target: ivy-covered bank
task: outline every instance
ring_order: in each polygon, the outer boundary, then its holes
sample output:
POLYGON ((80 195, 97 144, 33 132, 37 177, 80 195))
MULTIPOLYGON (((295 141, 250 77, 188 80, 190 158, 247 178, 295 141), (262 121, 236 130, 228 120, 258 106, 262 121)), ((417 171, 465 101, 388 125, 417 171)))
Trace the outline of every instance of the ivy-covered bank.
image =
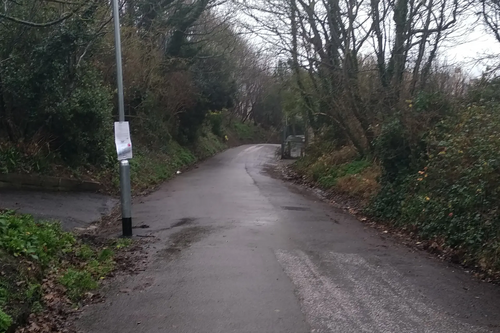
POLYGON ((372 144, 374 152, 362 155, 351 145, 340 146, 328 137, 328 131, 316 136, 308 149, 307 156, 297 162, 294 166, 295 170, 321 188, 356 199, 363 204, 365 215, 398 229, 426 244, 426 248, 444 255, 455 262, 474 268, 486 275, 497 277, 500 270, 500 150, 500 106, 495 89, 497 82, 484 82, 470 90, 468 95, 456 104, 444 96, 434 95, 407 102, 406 110, 380 126, 372 144))
MULTIPOLYGON (((199 130, 199 134, 194 143, 181 145, 178 141, 171 138, 162 142, 144 142, 144 137, 139 134, 133 135, 134 155, 131 161, 131 179, 134 192, 139 193, 172 177, 177 171, 181 170, 230 147, 242 144, 257 142, 261 143, 270 142, 275 142, 278 136, 274 130, 266 129, 252 123, 243 123, 237 119, 229 122, 227 113, 210 113, 199 130)), ((104 162, 99 164, 87 164, 72 166, 65 164, 58 152, 48 153, 43 149, 35 150, 30 153, 25 152, 25 147, 5 143, 0 145, 0 172, 6 173, 37 174, 64 176, 79 179, 97 181, 103 185, 103 191, 115 194, 119 187, 119 179, 118 164, 116 160, 116 153, 113 147, 109 148, 104 162)), ((108 134, 112 134, 111 130, 108 134)))
MULTIPOLYGON (((88 293, 96 289, 115 269, 116 265, 115 258, 118 253, 131 244, 130 240, 124 239, 105 242, 98 245, 87 242, 71 233, 63 232, 57 223, 35 221, 31 215, 19 214, 12 211, 1 211, 0 216, 0 332, 13 332, 13 329, 26 323, 30 315, 43 317, 44 312, 52 306, 57 306, 60 313, 78 305, 81 300, 89 297, 88 293)), ((53 330, 58 328, 54 317, 46 320, 47 329, 53 330)))

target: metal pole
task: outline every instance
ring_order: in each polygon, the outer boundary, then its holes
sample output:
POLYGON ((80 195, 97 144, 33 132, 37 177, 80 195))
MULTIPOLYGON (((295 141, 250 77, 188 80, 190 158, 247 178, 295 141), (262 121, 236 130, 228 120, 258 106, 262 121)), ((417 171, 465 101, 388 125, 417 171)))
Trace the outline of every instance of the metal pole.
POLYGON ((285 115, 285 124, 283 130, 283 136, 282 140, 281 155, 282 159, 286 158, 285 157, 285 152, 287 128, 287 118, 285 115))
POLYGON ((130 170, 130 165, 128 160, 121 160, 120 163, 120 175, 121 199, 122 221, 122 233, 124 237, 128 237, 132 236, 132 226, 131 195, 130 170))
POLYGON ((119 113, 119 121, 124 123, 125 119, 124 106, 123 81, 122 65, 121 42, 120 28, 119 13, 119 7, 118 0, 113 0, 113 10, 114 26, 115 42, 116 60, 117 82, 118 99, 119 113))
MULTIPOLYGON (((128 237, 132 236, 131 188, 130 181, 130 165, 128 160, 122 160, 120 163, 120 182, 121 200, 122 222, 122 228, 123 236, 128 237)), ((119 15, 120 17, 118 0, 112 0, 113 6, 114 29, 115 37, 116 64, 117 78, 118 105, 119 109, 119 122, 125 122, 123 82, 122 62, 121 45, 120 26, 119 15)))

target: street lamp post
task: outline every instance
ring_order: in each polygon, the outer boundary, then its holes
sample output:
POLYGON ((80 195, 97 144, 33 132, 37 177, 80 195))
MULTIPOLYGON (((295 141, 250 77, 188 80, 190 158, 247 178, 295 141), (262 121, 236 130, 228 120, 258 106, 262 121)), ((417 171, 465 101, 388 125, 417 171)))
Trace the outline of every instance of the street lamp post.
MULTIPOLYGON (((122 223, 122 230, 124 238, 132 236, 132 222, 131 199, 130 167, 128 159, 120 159, 120 181, 121 201, 122 223)), ((119 18, 120 14, 120 10, 118 0, 112 0, 114 24, 116 60, 117 84, 119 115, 119 122, 121 126, 125 123, 124 100, 123 82, 122 61, 121 47, 120 26, 119 18)), ((129 144, 130 150, 132 146, 129 144)), ((115 126, 115 133, 116 131, 116 124, 115 126)))

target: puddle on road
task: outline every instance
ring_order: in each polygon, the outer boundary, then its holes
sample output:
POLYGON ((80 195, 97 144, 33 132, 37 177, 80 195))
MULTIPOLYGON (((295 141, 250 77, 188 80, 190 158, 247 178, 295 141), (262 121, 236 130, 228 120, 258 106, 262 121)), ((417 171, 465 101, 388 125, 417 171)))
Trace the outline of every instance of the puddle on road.
POLYGON ((187 217, 186 218, 182 218, 177 222, 171 225, 170 228, 170 229, 178 227, 185 225, 188 225, 193 223, 196 219, 197 218, 193 218, 187 217))
POLYGON ((293 206, 282 206, 281 208, 285 210, 294 211, 311 211, 311 208, 307 207, 293 206))
POLYGON ((187 217, 186 218, 182 218, 178 220, 178 221, 167 227, 166 227, 159 229, 153 230, 154 233, 157 233, 173 229, 179 227, 192 224, 197 220, 197 218, 187 217))
MULTIPOLYGON (((198 242, 210 232, 213 229, 209 227, 197 226, 193 226, 184 228, 172 234, 169 239, 167 243, 167 248, 159 252, 160 257, 169 261, 174 259, 181 254, 181 251, 190 247, 194 243, 198 242)), ((182 224, 188 223, 187 221, 182 224)))

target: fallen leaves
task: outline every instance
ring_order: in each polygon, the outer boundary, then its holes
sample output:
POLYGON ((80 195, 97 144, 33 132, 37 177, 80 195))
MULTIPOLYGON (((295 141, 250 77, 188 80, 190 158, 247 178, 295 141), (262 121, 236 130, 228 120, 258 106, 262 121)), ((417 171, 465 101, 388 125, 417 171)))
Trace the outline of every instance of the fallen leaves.
POLYGON ((32 314, 29 316, 27 326, 16 329, 16 333, 44 333, 53 332, 70 333, 75 332, 68 318, 74 311, 71 306, 71 302, 66 298, 64 288, 57 283, 57 276, 55 273, 51 273, 47 278, 43 280, 42 289, 43 295, 42 300, 44 304, 44 308, 42 312, 38 314, 32 314))

